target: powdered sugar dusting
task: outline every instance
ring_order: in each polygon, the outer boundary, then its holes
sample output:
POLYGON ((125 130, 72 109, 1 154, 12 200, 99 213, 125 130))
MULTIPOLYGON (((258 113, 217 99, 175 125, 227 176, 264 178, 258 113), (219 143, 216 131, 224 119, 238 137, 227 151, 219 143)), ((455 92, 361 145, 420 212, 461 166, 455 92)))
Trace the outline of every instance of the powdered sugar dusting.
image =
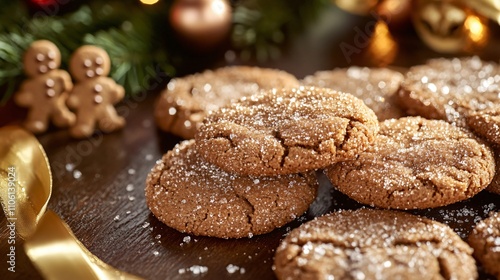
POLYGON ((226 271, 230 274, 235 274, 233 273, 239 272, 240 274, 244 274, 246 272, 245 268, 240 267, 236 265, 230 264, 229 263, 226 267, 226 271))
POLYGON ((197 265, 193 265, 193 266, 186 268, 182 268, 178 270, 178 273, 181 274, 192 273, 190 274, 196 275, 203 274, 208 272, 208 267, 204 266, 197 265))
POLYGON ((461 58, 446 59, 442 58, 430 60, 426 65, 415 66, 410 69, 403 84, 403 88, 409 93, 408 97, 415 100, 424 105, 424 110, 417 112, 425 115, 425 110, 431 111, 441 115, 433 118, 439 117, 460 126, 467 126, 465 116, 470 113, 495 107, 500 104, 498 94, 500 91, 500 68, 497 63, 483 61, 478 57, 461 58))
POLYGON ((404 116, 404 114, 395 102, 393 97, 397 92, 403 80, 403 75, 397 72, 388 69, 380 68, 371 68, 354 66, 346 69, 337 69, 330 71, 317 71, 314 75, 308 76, 303 79, 302 83, 306 85, 330 88, 336 90, 349 93, 359 98, 376 113, 380 121, 391 118, 398 118, 404 116))
POLYGON ((278 248, 275 258, 276 270, 280 271, 283 278, 291 277, 283 266, 298 266, 304 274, 323 279, 336 278, 346 273, 357 279, 389 279, 392 271, 402 270, 408 278, 419 276, 428 279, 440 274, 440 267, 434 268, 432 264, 445 256, 451 263, 460 264, 459 267, 448 267, 447 263, 439 262, 451 273, 450 278, 467 279, 476 277, 475 265, 470 247, 464 242, 446 225, 405 213, 392 211, 362 209, 354 211, 338 211, 306 223, 295 229, 288 235, 278 248))
POLYGON ((194 148, 194 140, 182 142, 166 155, 160 163, 152 170, 159 173, 159 184, 148 183, 154 204, 150 207, 153 213, 159 213, 165 209, 175 209, 168 216, 162 215, 157 215, 164 223, 187 233, 223 237, 246 237, 250 238, 255 234, 261 234, 271 230, 278 225, 283 225, 305 212, 310 204, 314 199, 318 185, 314 173, 300 175, 296 174, 273 177, 253 177, 239 176, 225 172, 216 166, 203 161, 194 148))

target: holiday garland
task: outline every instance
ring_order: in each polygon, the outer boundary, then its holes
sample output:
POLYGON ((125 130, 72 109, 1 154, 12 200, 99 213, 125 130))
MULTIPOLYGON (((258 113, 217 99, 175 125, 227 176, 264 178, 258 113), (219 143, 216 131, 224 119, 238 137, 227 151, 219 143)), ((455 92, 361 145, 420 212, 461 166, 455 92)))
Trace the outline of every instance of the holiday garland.
MULTIPOLYGON (((160 72, 174 77, 177 69, 184 60, 188 60, 185 53, 181 52, 182 47, 175 38, 167 19, 168 11, 172 5, 172 1, 160 1, 153 7, 140 5, 137 0, 109 1, 93 1, 80 7, 76 11, 62 15, 53 16, 48 12, 42 12, 29 15, 23 1, 5 0, 0 15, 0 87, 2 91, 2 101, 9 99, 24 76, 22 66, 22 54, 34 40, 46 39, 55 43, 61 51, 64 68, 72 52, 83 44, 93 44, 104 48, 109 54, 112 60, 111 77, 124 86, 128 94, 134 94, 147 88, 147 82, 160 72)), ((260 60, 276 58, 279 54, 279 46, 314 20, 330 1, 323 0, 247 0, 245 1, 233 1, 233 21, 230 46, 243 60, 253 58, 260 60)))

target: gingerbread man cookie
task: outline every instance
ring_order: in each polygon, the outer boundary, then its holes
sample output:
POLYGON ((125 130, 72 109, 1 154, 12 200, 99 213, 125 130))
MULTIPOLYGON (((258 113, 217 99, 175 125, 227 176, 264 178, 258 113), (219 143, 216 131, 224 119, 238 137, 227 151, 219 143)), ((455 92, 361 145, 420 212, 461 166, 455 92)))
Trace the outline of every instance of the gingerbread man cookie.
POLYGON ((76 111, 76 124, 70 128, 70 133, 73 137, 80 138, 91 136, 94 132, 97 124, 98 129, 104 132, 111 132, 122 128, 125 124, 125 120, 118 115, 113 105, 123 99, 124 95, 124 88, 108 77, 111 63, 108 54, 102 49, 98 47, 90 45, 86 45, 77 49, 72 56, 70 62, 70 71, 73 77, 77 82, 74 87, 67 102, 68 106, 76 111))
POLYGON ((26 52, 23 59, 24 70, 28 78, 22 82, 19 90, 14 97, 14 101, 20 106, 30 108, 24 126, 34 133, 41 133, 47 130, 50 119, 57 127, 66 127, 72 125, 75 121, 75 115, 66 108, 66 101, 68 97, 68 92, 72 89, 73 85, 69 74, 65 71, 58 68, 61 62, 61 55, 59 50, 56 45, 49 41, 45 40, 39 40, 32 43, 26 52))

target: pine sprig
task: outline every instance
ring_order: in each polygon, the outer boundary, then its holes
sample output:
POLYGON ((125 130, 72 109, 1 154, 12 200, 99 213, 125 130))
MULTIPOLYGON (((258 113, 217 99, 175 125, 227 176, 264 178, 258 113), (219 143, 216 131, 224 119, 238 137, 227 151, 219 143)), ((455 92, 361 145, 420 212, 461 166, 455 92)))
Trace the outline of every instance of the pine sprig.
MULTIPOLYGON (((148 18, 146 14, 136 12, 131 14, 130 6, 118 3, 112 4, 95 4, 91 7, 83 6, 75 12, 61 17, 37 17, 30 19, 27 15, 21 16, 17 19, 4 19, 11 22, 7 31, 0 34, 0 87, 5 88, 2 99, 4 101, 10 98, 16 87, 23 78, 22 59, 24 52, 34 40, 46 39, 55 43, 61 51, 62 59, 62 67, 66 69, 71 53, 83 44, 95 44, 103 47, 114 61, 111 76, 117 79, 119 83, 123 85, 130 95, 145 87, 139 84, 143 76, 138 77, 133 75, 134 71, 153 65, 152 53, 151 35, 148 28, 148 18), (131 26, 128 31, 122 28, 127 26, 131 26), (127 75, 121 75, 124 71, 127 75), (118 70, 122 72, 114 72, 118 70)), ((165 60, 158 63, 169 65, 165 60)), ((172 69, 164 65, 163 69, 172 69)))
POLYGON ((236 6, 233 17, 233 25, 232 42, 235 48, 240 49, 242 59, 249 59, 253 57, 260 61, 277 58, 280 54, 280 50, 279 46, 284 42, 286 37, 290 37, 302 31, 305 27, 316 19, 321 11, 328 5, 329 1, 325 0, 310 0, 306 1, 300 0, 279 1, 259 0, 247 0, 236 6))
MULTIPOLYGON (((109 54, 112 61, 111 77, 125 87, 127 94, 135 94, 148 88, 148 79, 152 79, 159 73, 165 73, 170 76, 174 75, 179 62, 186 61, 188 53, 179 52, 182 48, 173 35, 167 20, 168 14, 172 1, 161 1, 153 7, 140 6, 137 0, 107 1, 91 1, 74 12, 61 16, 29 16, 21 1, 13 0, 3 0, 3 6, 0 12, 0 87, 3 91, 0 100, 4 101, 10 98, 23 78, 22 56, 33 40, 44 39, 50 40, 58 46, 62 55, 62 68, 66 69, 70 55, 83 44, 93 44, 103 47, 109 54)), ((242 59, 255 58, 260 61, 278 57, 280 53, 280 46, 288 37, 296 34, 315 19, 329 1, 325 0, 242 0, 234 3, 232 38, 232 48, 238 50, 242 59)))
POLYGON ((0 34, 0 87, 5 87, 5 92, 0 99, 2 104, 8 100, 22 79, 23 73, 22 55, 25 49, 30 45, 33 40, 33 36, 29 35, 21 36, 15 33, 0 34))

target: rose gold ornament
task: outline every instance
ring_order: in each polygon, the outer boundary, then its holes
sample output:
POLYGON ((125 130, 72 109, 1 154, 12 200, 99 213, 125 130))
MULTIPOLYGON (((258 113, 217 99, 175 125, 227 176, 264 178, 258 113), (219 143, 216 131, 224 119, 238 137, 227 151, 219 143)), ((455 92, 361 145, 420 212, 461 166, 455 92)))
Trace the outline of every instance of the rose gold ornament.
POLYGON ((170 22, 173 28, 176 32, 181 40, 189 47, 198 51, 207 51, 213 48, 222 42, 229 32, 231 27, 232 11, 230 4, 225 0, 176 0, 171 7, 170 16, 170 22))
POLYGON ((412 0, 383 0, 378 4, 376 8, 376 12, 379 16, 385 20, 390 30, 401 30, 405 29, 411 25, 412 0))

